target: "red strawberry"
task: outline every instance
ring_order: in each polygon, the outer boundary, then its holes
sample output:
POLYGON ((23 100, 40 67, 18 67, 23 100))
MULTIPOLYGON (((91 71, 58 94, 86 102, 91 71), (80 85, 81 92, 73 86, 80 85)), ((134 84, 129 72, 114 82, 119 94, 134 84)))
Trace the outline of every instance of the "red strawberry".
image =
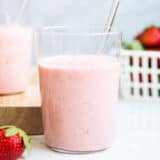
POLYGON ((158 27, 153 26, 148 28, 142 33, 140 34, 135 38, 138 40, 140 40, 143 45, 148 48, 160 47, 160 31, 158 27))
POLYGON ((0 160, 15 160, 21 157, 25 150, 25 147, 28 150, 30 150, 30 139, 24 131, 20 129, 15 127, 16 126, 4 126, 0 127, 0 160))

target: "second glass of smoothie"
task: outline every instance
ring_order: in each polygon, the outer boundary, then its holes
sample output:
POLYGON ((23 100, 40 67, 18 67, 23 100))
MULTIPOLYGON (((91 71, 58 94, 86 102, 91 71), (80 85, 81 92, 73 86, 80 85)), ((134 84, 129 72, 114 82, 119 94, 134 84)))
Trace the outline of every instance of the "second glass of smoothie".
POLYGON ((90 31, 79 30, 71 28, 58 27, 48 27, 50 28, 45 28, 40 31, 38 43, 39 49, 39 71, 40 85, 42 104, 42 113, 45 138, 46 143, 50 148, 61 152, 78 153, 85 153, 103 150, 109 148, 113 143, 116 120, 117 104, 118 90, 119 74, 120 64, 119 66, 118 56, 121 43, 121 33, 104 33, 92 30, 90 31))
POLYGON ((17 24, 1 24, 0 27, 0 95, 11 94, 22 92, 26 90, 28 86, 29 79, 29 75, 31 64, 32 41, 32 37, 33 37, 32 29, 29 27, 22 26, 17 24))

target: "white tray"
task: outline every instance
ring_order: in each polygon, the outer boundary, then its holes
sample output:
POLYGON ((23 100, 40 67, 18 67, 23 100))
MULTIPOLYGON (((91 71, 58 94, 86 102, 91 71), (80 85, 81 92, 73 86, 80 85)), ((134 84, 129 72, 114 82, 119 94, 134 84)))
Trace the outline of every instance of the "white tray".
POLYGON ((122 49, 120 59, 121 63, 121 67, 120 88, 120 94, 123 98, 128 99, 149 99, 160 100, 160 51, 137 51, 123 50, 122 49))

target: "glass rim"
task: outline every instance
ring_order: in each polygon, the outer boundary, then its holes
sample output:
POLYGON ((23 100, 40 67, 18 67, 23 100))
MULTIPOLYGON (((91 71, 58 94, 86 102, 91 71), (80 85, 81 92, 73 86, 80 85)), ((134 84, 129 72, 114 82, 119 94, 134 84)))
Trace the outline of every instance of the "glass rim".
POLYGON ((102 26, 101 28, 96 26, 97 27, 85 26, 68 26, 58 25, 56 26, 45 26, 40 28, 39 31, 41 33, 54 33, 54 35, 59 35, 63 36, 61 35, 68 36, 108 36, 106 35, 113 36, 111 35, 117 36, 115 35, 120 36, 122 36, 122 32, 120 31, 112 31, 108 32, 98 31, 89 31, 85 30, 80 32, 80 31, 73 32, 72 29, 102 29, 102 26), (70 29, 70 31, 67 31, 67 29, 70 29), (58 31, 58 29, 61 30, 62 30, 62 31, 58 31), (66 30, 67 32, 63 32, 64 29, 64 31, 66 30))

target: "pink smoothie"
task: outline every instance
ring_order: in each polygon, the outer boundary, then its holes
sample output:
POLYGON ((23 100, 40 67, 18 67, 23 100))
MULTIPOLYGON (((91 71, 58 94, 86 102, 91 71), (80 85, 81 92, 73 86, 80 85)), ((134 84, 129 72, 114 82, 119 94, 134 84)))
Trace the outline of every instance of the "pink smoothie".
POLYGON ((40 84, 41 93, 42 101, 42 106, 43 122, 46 142, 48 146, 52 147, 54 149, 60 149, 70 151, 93 151, 105 149, 111 146, 113 139, 115 125, 116 113, 116 107, 118 90, 119 68, 119 64, 117 59, 113 57, 107 56, 88 56, 82 55, 80 56, 61 56, 54 58, 47 59, 40 62, 39 66, 40 84))
POLYGON ((25 90, 28 84, 29 72, 29 70, 31 62, 31 56, 32 36, 32 30, 29 28, 16 25, 1 25, 0 28, 0 94, 7 94, 20 92, 25 90))

